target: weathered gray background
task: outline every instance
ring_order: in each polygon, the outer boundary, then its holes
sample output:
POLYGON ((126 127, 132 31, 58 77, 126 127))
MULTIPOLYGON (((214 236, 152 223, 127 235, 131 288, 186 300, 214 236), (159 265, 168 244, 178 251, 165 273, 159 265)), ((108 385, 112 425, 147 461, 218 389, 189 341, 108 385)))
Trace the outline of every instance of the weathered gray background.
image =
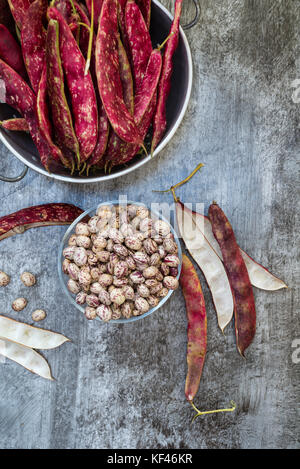
MULTIPOLYGON (((167 148, 153 161, 133 174, 114 181, 85 187, 56 182, 30 171, 24 180, 16 184, 0 183, 0 216, 33 204, 56 201, 72 202, 86 209, 101 201, 114 199, 121 193, 138 201, 171 201, 171 195, 152 194, 151 189, 166 188, 186 175, 200 162, 205 163, 204 171, 177 192, 183 201, 205 203, 205 211, 213 198, 218 201, 231 220, 240 244, 251 255, 287 282, 289 290, 270 293, 256 290, 257 318, 257 333, 244 361, 236 351, 233 326, 229 326, 224 337, 218 329, 209 291, 203 281, 208 313, 208 352, 197 403, 202 410, 227 406, 232 398, 237 404, 237 410, 230 414, 220 414, 203 417, 190 424, 193 412, 184 397, 186 334, 186 318, 182 294, 178 290, 160 312, 146 319, 126 326, 88 322, 70 306, 60 290, 56 270, 57 248, 65 229, 61 227, 37 229, 1 242, 0 268, 12 275, 12 283, 0 292, 1 311, 10 316, 31 323, 31 311, 37 307, 44 307, 49 314, 42 326, 66 334, 73 341, 45 354, 57 381, 49 382, 31 374, 9 360, 0 365, 0 448, 299 448, 299 365, 292 361, 293 341, 300 337, 296 287, 299 282, 298 246, 299 212, 296 163, 300 152, 299 126, 300 103, 293 103, 291 82, 300 77, 300 0, 202 0, 202 19, 199 25, 187 33, 193 54, 195 75, 189 108, 181 127, 167 148), (24 268, 38 274, 38 287, 29 291, 20 285, 19 274, 24 268), (12 299, 23 294, 30 300, 27 308, 18 314, 11 311, 12 299)), ((22 167, 2 145, 0 171, 16 175, 22 167)), ((193 16, 192 1, 185 1, 183 22, 193 16)), ((173 2, 164 0, 163 4, 171 9, 173 2)))

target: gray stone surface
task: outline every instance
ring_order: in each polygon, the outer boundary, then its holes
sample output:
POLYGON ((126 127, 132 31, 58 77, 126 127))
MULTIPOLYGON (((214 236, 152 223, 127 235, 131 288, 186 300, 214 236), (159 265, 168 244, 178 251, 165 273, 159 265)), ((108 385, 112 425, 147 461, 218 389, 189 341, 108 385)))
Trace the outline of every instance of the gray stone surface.
MULTIPOLYGON (((293 102, 291 82, 300 77, 300 0, 266 0, 262 1, 202 0, 202 22, 187 33, 193 56, 195 73, 191 100, 183 123, 171 142, 158 157, 139 170, 121 179, 90 186, 79 186, 57 182, 32 171, 18 184, 0 183, 0 216, 30 205, 58 201, 74 203, 86 209, 101 201, 112 200, 123 194, 134 200, 146 202, 172 201, 171 196, 152 193, 152 189, 166 188, 184 177, 201 161, 206 167, 188 184, 177 191, 185 202, 204 202, 206 212, 212 200, 218 201, 232 222, 240 245, 253 257, 286 281, 290 289, 273 293, 255 290, 257 310, 257 333, 244 361, 236 351, 233 325, 229 325, 224 336, 219 330, 209 291, 203 279, 208 316, 208 352, 196 404, 203 410, 227 406, 232 398, 238 404, 235 413, 203 416, 190 425, 193 412, 185 400, 184 387, 186 368, 186 322, 184 302, 181 292, 177 291, 160 311, 144 320, 128 325, 105 325, 86 321, 68 302, 60 289, 56 268, 58 246, 66 228, 54 227, 33 230, 1 242, 0 267, 12 276, 12 283, 0 292, 1 311, 11 317, 31 323, 31 311, 37 307, 46 308, 48 315, 42 326, 63 333, 72 340, 58 349, 42 353, 50 362, 55 381, 49 382, 31 374, 8 359, 0 364, 0 448, 299 448, 299 365, 292 358, 296 339, 300 339, 298 307, 299 265, 297 261, 299 244, 299 182, 296 163, 299 158, 299 119, 300 103, 293 102), (38 274, 38 287, 28 290, 20 284, 19 273, 25 269, 38 274), (14 298, 24 294, 30 302, 22 313, 13 313, 10 305, 14 298)), ((12 175, 20 172, 21 164, 1 145, 0 172, 12 175)), ((185 1, 184 21, 193 16, 193 2, 185 1)), ((163 4, 170 8, 173 2, 164 0, 163 4)))

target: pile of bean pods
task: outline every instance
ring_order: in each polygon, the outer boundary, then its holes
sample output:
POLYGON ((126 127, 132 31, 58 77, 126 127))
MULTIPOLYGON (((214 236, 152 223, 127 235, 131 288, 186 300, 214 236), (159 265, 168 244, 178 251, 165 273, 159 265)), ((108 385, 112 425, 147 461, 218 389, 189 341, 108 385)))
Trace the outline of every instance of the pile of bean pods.
POLYGON ((166 104, 171 84, 173 56, 178 44, 182 0, 176 0, 174 18, 169 35, 161 46, 153 49, 149 32, 151 9, 151 0, 85 0, 85 5, 76 0, 52 0, 49 5, 47 0, 7 0, 11 11, 0 26, 0 77, 4 82, 6 90, 5 102, 19 113, 21 117, 1 122, 2 127, 8 130, 28 131, 38 150, 42 164, 50 172, 62 165, 72 173, 77 170, 81 176, 99 168, 109 172, 115 166, 124 165, 142 151, 146 151, 144 142, 151 129, 151 153, 161 140, 167 127, 166 114, 166 104), (13 17, 16 26, 12 30, 9 16, 13 17))

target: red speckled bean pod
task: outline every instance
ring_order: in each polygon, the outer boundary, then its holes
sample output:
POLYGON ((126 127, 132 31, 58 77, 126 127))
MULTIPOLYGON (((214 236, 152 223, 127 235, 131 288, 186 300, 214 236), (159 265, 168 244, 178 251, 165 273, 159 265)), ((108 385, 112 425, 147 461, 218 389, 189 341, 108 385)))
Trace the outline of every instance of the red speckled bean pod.
POLYGON ((93 151, 97 142, 98 128, 98 114, 96 96, 95 91, 90 73, 85 74, 85 60, 76 42, 68 25, 63 17, 56 8, 50 7, 48 10, 48 17, 58 21, 59 25, 59 38, 61 58, 72 103, 72 108, 75 124, 75 130, 80 149, 80 156, 81 162, 86 161, 93 151))
POLYGON ((26 208, 0 218, 0 240, 4 239, 13 235, 22 233, 28 229, 40 226, 59 225, 64 225, 71 224, 83 211, 83 210, 73 205, 64 203, 49 203, 51 204, 39 205, 26 208))
POLYGON ((176 0, 174 19, 171 27, 170 34, 172 34, 166 45, 165 50, 161 77, 159 85, 157 107, 153 123, 153 135, 151 152, 153 152, 156 147, 161 140, 166 130, 167 125, 166 116, 166 105, 171 86, 171 82, 173 63, 173 56, 177 48, 179 37, 179 25, 182 7, 182 0, 176 0))
POLYGON ((136 93, 140 89, 151 53, 152 53, 152 44, 148 28, 141 12, 134 0, 128 0, 125 9, 125 21, 126 33, 130 50, 130 56, 132 64, 136 93))
POLYGON ((27 11, 32 1, 28 0, 8 0, 8 2, 11 12, 18 27, 21 30, 24 19, 27 11))
POLYGON ((43 27, 43 20, 46 16, 47 6, 47 0, 35 0, 30 6, 26 13, 24 18, 21 32, 22 50, 27 72, 34 92, 37 93, 38 87, 45 61, 46 32, 43 27))
POLYGON ((199 386, 206 354, 207 338, 207 318, 204 298, 199 278, 195 269, 189 258, 184 253, 182 260, 182 268, 180 278, 180 285, 185 299, 188 328, 187 362, 188 368, 185 386, 185 392, 186 398, 189 402, 193 401, 197 393, 199 386))
POLYGON ((136 0, 136 2, 142 13, 146 24, 149 30, 150 25, 151 15, 151 0, 136 0))
MULTIPOLYGON (((98 24, 101 13, 103 2, 103 0, 94 0, 94 25, 97 32, 98 28, 98 24)), ((85 2, 88 10, 91 16, 91 0, 86 0, 85 2)))
POLYGON ((252 288, 247 269, 238 245, 231 225, 221 208, 215 202, 209 206, 209 218, 211 222, 213 233, 220 247, 222 253, 224 265, 226 269, 232 292, 234 298, 235 308, 235 326, 237 345, 238 350, 243 357, 247 348, 253 340, 255 334, 256 324, 256 317, 255 302, 252 288))
POLYGON ((11 118, 13 119, 9 119, 2 121, 0 121, 0 126, 5 129, 11 131, 23 131, 28 132, 29 130, 29 128, 26 119, 22 118, 11 118))
POLYGON ((59 27, 58 22, 54 20, 50 20, 48 26, 46 44, 47 74, 47 82, 49 101, 56 138, 60 147, 64 147, 67 148, 75 153, 79 163, 79 145, 73 126, 72 117, 65 94, 64 87, 64 79, 59 50, 59 27))
POLYGON ((74 161, 66 157, 62 152, 60 148, 55 145, 52 139, 52 127, 49 118, 47 102, 47 65, 45 62, 39 85, 37 95, 36 106, 37 110, 37 114, 40 132, 48 144, 51 149, 51 154, 54 160, 61 163, 65 166, 69 168, 74 169, 74 161))
POLYGON ((14 38, 8 29, 2 24, 0 24, 0 58, 5 62, 19 74, 22 78, 27 79, 27 75, 24 63, 21 49, 19 45, 14 38))
POLYGON ((51 158, 51 150, 41 135, 38 126, 36 111, 36 98, 32 90, 22 78, 10 67, 0 59, 0 79, 3 79, 5 84, 6 90, 5 102, 19 112, 26 120, 28 124, 31 136, 39 152, 42 163, 47 170, 49 170, 49 165, 51 158))
POLYGON ((101 97, 106 113, 115 132, 121 139, 129 143, 138 143, 142 144, 142 140, 135 122, 127 108, 123 98, 123 92, 119 69, 118 40, 119 34, 118 29, 117 0, 104 0, 101 13, 96 43, 96 67, 98 86, 101 97))

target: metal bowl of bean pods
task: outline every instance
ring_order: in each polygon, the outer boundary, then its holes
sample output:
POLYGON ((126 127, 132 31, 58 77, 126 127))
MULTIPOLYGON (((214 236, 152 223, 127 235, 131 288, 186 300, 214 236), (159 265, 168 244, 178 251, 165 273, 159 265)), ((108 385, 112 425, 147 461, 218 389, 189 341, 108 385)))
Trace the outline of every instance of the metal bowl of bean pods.
MULTIPOLYGON (((2 129, 0 131, 0 141, 26 166, 20 176, 0 175, 0 180, 8 182, 16 182, 23 178, 29 168, 45 176, 61 181, 84 184, 95 183, 123 176, 139 168, 151 160, 150 149, 148 154, 142 153, 133 158, 128 164, 113 168, 109 174, 101 170, 90 172, 89 176, 76 174, 72 175, 65 168, 58 166, 49 174, 42 164, 36 148, 29 135, 23 132, 15 132, 2 129)), ((173 59, 173 70, 171 91, 167 103, 167 126, 166 133, 154 152, 154 157, 158 155, 173 137, 184 117, 189 101, 191 92, 193 72, 191 52, 184 30, 195 25, 199 17, 199 9, 198 0, 192 0, 196 8, 196 17, 190 24, 180 28, 179 43, 173 59)), ((155 47, 165 39, 169 32, 173 17, 171 13, 157 0, 153 0, 150 31, 153 47, 155 47)), ((19 117, 17 113, 5 104, 0 103, 0 121, 14 117, 19 117)))
MULTIPOLYGON (((122 205, 121 201, 113 200, 114 201, 104 202, 82 213, 70 226, 64 235, 59 247, 58 256, 58 261, 57 265, 60 284, 63 291, 72 306, 73 306, 84 315, 87 306, 86 302, 80 304, 76 301, 79 291, 70 292, 68 283, 71 277, 64 270, 63 264, 66 259, 65 255, 67 247, 69 249, 69 240, 76 232, 76 226, 83 222, 85 224, 100 211, 109 207, 119 207, 117 206, 128 207, 128 211, 132 207, 137 207, 143 210, 148 210, 149 216, 155 221, 162 221, 167 229, 165 236, 173 241, 176 245, 176 256, 178 259, 178 265, 176 266, 177 274, 174 278, 178 284, 182 263, 182 252, 179 238, 169 221, 163 215, 152 208, 138 202, 130 201, 126 201, 126 205, 122 205)), ((110 324, 134 322, 144 318, 159 310, 168 300, 175 290, 169 289, 166 295, 158 298, 158 304, 148 309, 145 313, 137 315, 132 314, 131 317, 125 318, 123 316, 111 319, 109 322, 110 324)), ((98 315, 94 318, 87 318, 100 320, 100 322, 105 323, 98 315)), ((118 290, 124 287, 117 286, 118 290)), ((130 303, 134 304, 134 299, 130 303)), ((74 263, 74 259, 70 261, 74 263)), ((93 281, 98 283, 98 280, 93 281)), ((171 270, 168 274, 170 276, 171 270)), ((87 292, 91 291, 86 289, 87 292)))

